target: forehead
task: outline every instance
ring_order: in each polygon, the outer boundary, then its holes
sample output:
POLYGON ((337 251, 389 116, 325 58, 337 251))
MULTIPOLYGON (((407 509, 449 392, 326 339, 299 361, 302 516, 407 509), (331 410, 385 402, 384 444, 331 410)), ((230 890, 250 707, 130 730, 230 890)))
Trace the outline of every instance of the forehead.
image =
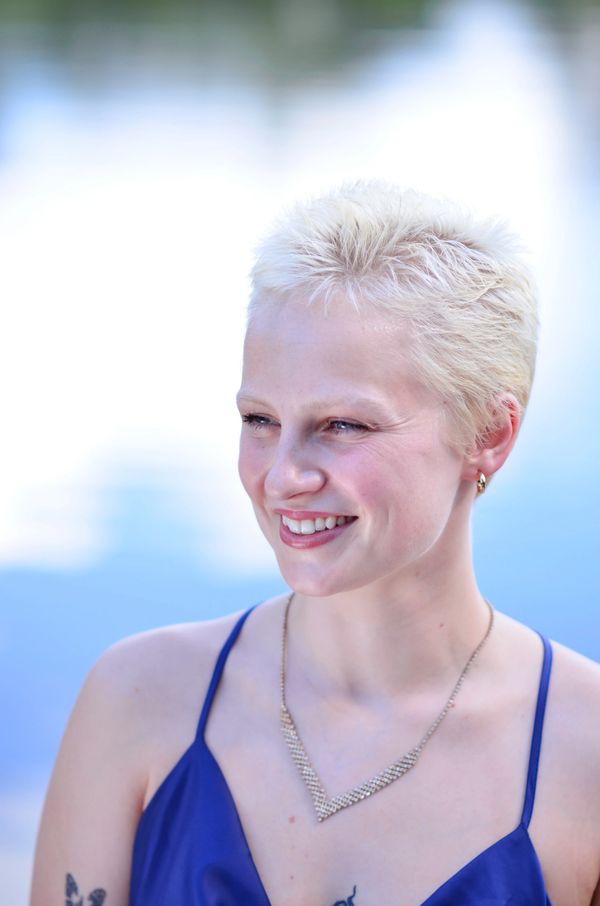
POLYGON ((242 393, 265 396, 265 387, 272 393, 282 386, 300 395, 319 394, 368 397, 399 399, 409 396, 420 399, 431 396, 417 377, 417 371, 411 359, 410 337, 407 325, 400 323, 387 313, 378 311, 370 306, 357 310, 346 300, 334 300, 326 307, 318 301, 310 305, 303 301, 264 302, 255 312, 246 335, 242 393))

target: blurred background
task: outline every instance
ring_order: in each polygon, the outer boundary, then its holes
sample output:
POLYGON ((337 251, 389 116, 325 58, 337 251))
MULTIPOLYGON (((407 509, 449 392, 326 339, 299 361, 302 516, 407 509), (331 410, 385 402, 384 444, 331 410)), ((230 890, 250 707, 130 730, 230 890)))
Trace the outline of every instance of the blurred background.
POLYGON ((588 0, 219 0, 195 3, 154 0, 0 0, 0 391, 2 423, 0 501, 0 861, 4 904, 25 904, 36 825, 56 748, 78 689, 93 660, 113 640, 159 624, 208 618, 237 610, 284 588, 235 474, 238 422, 235 404, 252 247, 272 217, 287 203, 349 178, 377 176, 464 201, 480 213, 503 215, 524 238, 540 286, 542 327, 538 370, 530 407, 516 449, 475 512, 475 553, 481 588, 496 606, 592 658, 600 658, 598 487, 594 477, 600 453, 598 323, 600 196, 600 7, 588 0))

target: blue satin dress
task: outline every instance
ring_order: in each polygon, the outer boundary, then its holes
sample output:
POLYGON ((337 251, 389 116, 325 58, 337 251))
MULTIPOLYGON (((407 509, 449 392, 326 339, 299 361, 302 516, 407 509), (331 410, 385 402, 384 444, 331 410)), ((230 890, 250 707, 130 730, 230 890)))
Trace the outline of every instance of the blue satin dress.
MULTIPOLYGON (((253 606, 238 620, 219 654, 201 713, 196 738, 161 784, 141 816, 134 843, 129 906, 271 906, 248 845, 233 798, 221 769, 204 741, 204 732, 209 712, 228 654, 253 606)), ((534 721, 522 817, 515 829, 479 854, 436 890, 421 906, 550 906, 539 861, 528 833, 528 827, 533 810, 545 708, 552 661, 552 648, 542 635, 544 656, 534 721)))

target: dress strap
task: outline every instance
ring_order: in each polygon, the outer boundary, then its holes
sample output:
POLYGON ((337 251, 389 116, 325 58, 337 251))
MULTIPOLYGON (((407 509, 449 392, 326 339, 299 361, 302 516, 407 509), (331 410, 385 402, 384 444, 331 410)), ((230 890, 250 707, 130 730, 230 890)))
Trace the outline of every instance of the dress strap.
POLYGON ((243 625, 248 616, 259 604, 255 604, 246 610, 237 621, 225 642, 218 656, 204 702, 198 725, 196 736, 196 740, 203 738, 206 724, 211 705, 222 674, 227 657, 238 636, 243 625))
POLYGON ((539 759, 548 689, 552 664, 552 648, 550 642, 539 632, 543 644, 544 653, 532 737, 526 785, 526 789, 521 823, 527 828, 531 819, 535 798, 539 759))

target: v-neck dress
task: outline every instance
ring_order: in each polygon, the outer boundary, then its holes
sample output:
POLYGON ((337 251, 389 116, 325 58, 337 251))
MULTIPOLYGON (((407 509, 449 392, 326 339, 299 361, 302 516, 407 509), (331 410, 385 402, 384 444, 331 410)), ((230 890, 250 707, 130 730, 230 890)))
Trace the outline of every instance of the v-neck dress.
MULTIPOLYGON (((206 744, 204 734, 211 705, 229 653, 254 605, 240 616, 219 654, 202 709, 195 739, 162 783, 141 815, 134 842, 129 906, 271 906, 250 850, 233 797, 219 765, 206 744)), ((430 896, 422 906, 550 906, 539 861, 528 832, 534 804, 544 717, 552 660, 552 649, 547 639, 540 635, 545 650, 534 719, 522 817, 517 827, 466 864, 430 896)))

